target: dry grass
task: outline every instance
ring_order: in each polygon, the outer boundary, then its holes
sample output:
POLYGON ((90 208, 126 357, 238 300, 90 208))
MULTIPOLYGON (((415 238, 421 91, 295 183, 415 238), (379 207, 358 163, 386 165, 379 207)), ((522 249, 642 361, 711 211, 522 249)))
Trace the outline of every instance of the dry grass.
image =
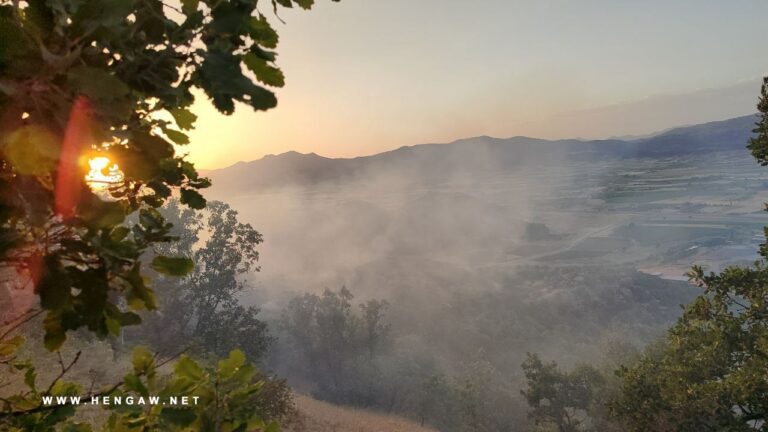
POLYGON ((304 395, 296 395, 295 400, 298 411, 297 419, 290 425, 283 426, 282 430, 286 432, 437 432, 433 429, 422 427, 415 423, 395 416, 389 416, 357 409, 338 406, 316 400, 304 395))

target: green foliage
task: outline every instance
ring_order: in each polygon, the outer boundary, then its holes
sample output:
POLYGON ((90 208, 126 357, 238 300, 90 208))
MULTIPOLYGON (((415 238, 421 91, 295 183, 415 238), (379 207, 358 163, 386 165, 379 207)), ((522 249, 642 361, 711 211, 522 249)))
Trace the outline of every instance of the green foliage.
MULTIPOLYGON (((25 341, 19 334, 8 338, 6 334, 0 341, 0 367, 3 371, 0 375, 0 387, 15 385, 24 387, 26 391, 16 393, 0 401, 0 430, 14 432, 51 430, 58 425, 64 430, 74 430, 91 431, 88 426, 79 426, 71 421, 75 413, 75 407, 71 405, 41 405, 43 396, 60 397, 79 396, 82 389, 78 384, 61 379, 67 367, 62 363, 62 374, 58 376, 49 384, 45 386, 39 386, 37 377, 38 373, 37 368, 29 361, 20 359, 18 355, 25 341)), ((78 352, 71 364, 75 363, 80 356, 78 352)))
POLYGON ((110 397, 131 398, 136 401, 156 394, 163 403, 156 405, 113 405, 109 408, 112 412, 107 422, 108 429, 112 431, 147 431, 164 430, 171 431, 194 430, 243 430, 266 431, 277 430, 277 424, 262 420, 265 413, 260 412, 258 400, 261 396, 264 382, 260 380, 255 367, 246 362, 244 353, 237 350, 231 352, 229 356, 219 361, 217 367, 205 368, 184 354, 176 363, 171 375, 160 377, 154 356, 145 349, 135 348, 133 358, 133 372, 125 375, 123 388, 105 394, 110 397), (187 405, 178 400, 175 406, 169 398, 178 395, 187 395, 187 405))
POLYGON ((729 430, 734 431, 768 430, 765 420, 768 415, 768 318, 768 269, 763 262, 757 262, 753 268, 730 267, 719 274, 704 275, 701 268, 695 267, 690 275, 706 292, 691 304, 663 342, 649 350, 635 367, 621 369, 619 373, 623 380, 623 393, 613 406, 616 413, 631 430, 683 431, 729 430))
POLYGON ((102 409, 108 410, 110 414, 104 426, 109 431, 150 431, 229 430, 274 431, 278 430, 274 420, 285 413, 275 411, 274 402, 291 396, 279 382, 270 381, 246 360, 243 352, 235 350, 211 367, 204 366, 185 355, 179 356, 170 372, 167 366, 175 357, 159 362, 157 356, 144 347, 136 347, 133 351, 130 370, 119 383, 102 389, 91 389, 86 392, 80 385, 63 379, 80 357, 80 351, 71 359, 66 361, 60 356, 61 371, 49 384, 41 385, 37 369, 32 362, 17 359, 24 338, 17 336, 0 343, 0 363, 5 371, 0 376, 0 386, 22 386, 26 389, 0 401, 0 430, 17 432, 58 430, 67 431, 91 431, 90 424, 75 422, 75 414, 79 404, 91 403, 92 398, 99 398, 102 409))
MULTIPOLYGON (((193 89, 203 90, 219 111, 230 115, 239 101, 261 111, 277 105, 271 89, 285 84, 282 72, 274 65, 278 36, 258 7, 265 2, 274 7, 312 7, 312 0, 202 0, 182 2, 181 9, 157 0, 35 0, 24 2, 0 0, 0 190, 0 266, 11 268, 33 283, 45 311, 46 346, 53 351, 63 344, 67 332, 85 327, 102 337, 117 333, 122 326, 136 323, 135 314, 127 315, 124 305, 131 311, 156 308, 154 292, 143 276, 141 254, 160 243, 172 241, 170 226, 157 210, 177 190, 183 203, 197 210, 207 205, 199 190, 211 185, 175 149, 190 140, 182 130, 192 129, 196 116, 188 109, 194 101, 193 89), (97 195, 84 182, 87 157, 105 154, 122 168, 125 178, 97 195), (127 217, 136 214, 136 221, 128 228, 127 217)), ((190 262, 181 256, 157 257, 151 266, 155 271, 176 276, 190 272, 190 262)))
POLYGON ((750 139, 748 146, 753 155, 761 165, 768 166, 768 77, 765 76, 761 90, 761 94, 758 105, 758 110, 762 115, 753 132, 757 135, 750 139))
POLYGON ((164 256, 156 256, 152 262, 152 268, 157 272, 173 276, 183 276, 192 271, 194 264, 192 260, 188 258, 175 258, 164 256))

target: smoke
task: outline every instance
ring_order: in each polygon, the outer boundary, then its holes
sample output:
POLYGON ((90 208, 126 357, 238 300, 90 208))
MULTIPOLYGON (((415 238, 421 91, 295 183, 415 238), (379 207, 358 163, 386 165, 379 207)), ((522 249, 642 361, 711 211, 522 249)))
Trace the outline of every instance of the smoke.
POLYGON ((756 200, 768 178, 743 147, 755 118, 747 117, 674 130, 649 138, 627 141, 546 141, 520 137, 505 139, 482 137, 441 145, 406 147, 370 157, 351 159, 328 159, 312 154, 289 153, 208 173, 215 183, 209 197, 227 202, 265 236, 260 251, 262 272, 251 276, 243 303, 259 306, 279 340, 269 363, 294 384, 335 401, 389 410, 394 406, 372 394, 402 402, 397 411, 413 416, 408 397, 427 403, 440 396, 426 394, 420 384, 442 375, 447 386, 467 381, 478 367, 493 382, 483 406, 512 405, 516 414, 486 413, 502 424, 519 426, 524 403, 518 396, 524 380, 519 369, 527 351, 568 366, 583 362, 601 365, 620 341, 621 352, 610 354, 618 359, 660 336, 698 291, 682 281, 661 279, 656 272, 676 280, 692 264, 703 261, 717 267, 742 257, 734 251, 755 250, 763 221, 754 216, 756 200), (374 359, 347 358, 349 372, 306 374, 314 369, 297 345, 281 327, 281 318, 292 297, 346 286, 354 296, 354 305, 374 298, 388 301, 386 320, 391 326, 391 346, 374 359), (346 384, 328 390, 322 383, 337 382, 342 374, 346 384))
POLYGON ((443 147, 441 160, 431 160, 432 155, 417 147, 381 155, 376 163, 356 160, 352 174, 329 181, 262 189, 248 187, 249 176, 240 176, 241 187, 232 188, 233 180, 229 178, 226 187, 216 187, 216 171, 211 197, 225 201, 239 211, 241 220, 250 223, 264 235, 265 243, 260 247, 262 272, 252 279, 264 296, 258 296, 259 301, 283 298, 289 293, 319 291, 326 287, 348 286, 361 296, 390 299, 407 297, 424 300, 442 298, 456 290, 491 288, 486 280, 473 280, 473 273, 488 266, 515 264, 517 259, 508 252, 523 239, 527 223, 541 219, 541 211, 561 178, 569 176, 563 155, 532 153, 522 147, 518 160, 512 160, 515 170, 509 170, 510 161, 498 160, 498 144, 487 137, 443 147), (534 158, 541 162, 527 168, 523 163, 534 158))

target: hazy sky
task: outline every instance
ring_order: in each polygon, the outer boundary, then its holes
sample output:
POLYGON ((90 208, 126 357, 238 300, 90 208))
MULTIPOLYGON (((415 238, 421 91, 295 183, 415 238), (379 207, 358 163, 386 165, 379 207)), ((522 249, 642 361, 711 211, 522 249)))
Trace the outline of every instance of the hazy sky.
POLYGON ((673 1, 587 0, 344 0, 340 3, 319 0, 316 8, 309 12, 294 10, 280 13, 286 24, 274 21, 281 37, 278 62, 286 75, 286 88, 278 90, 279 106, 272 111, 255 113, 241 105, 232 117, 220 116, 202 96, 195 108, 199 115, 198 130, 192 134, 193 143, 185 149, 200 168, 216 168, 290 150, 339 157, 365 155, 412 144, 447 141, 478 135, 504 137, 523 135, 547 138, 581 137, 590 138, 646 133, 680 124, 720 119, 754 112, 759 78, 768 71, 768 53, 765 49, 768 0, 677 0, 673 1))

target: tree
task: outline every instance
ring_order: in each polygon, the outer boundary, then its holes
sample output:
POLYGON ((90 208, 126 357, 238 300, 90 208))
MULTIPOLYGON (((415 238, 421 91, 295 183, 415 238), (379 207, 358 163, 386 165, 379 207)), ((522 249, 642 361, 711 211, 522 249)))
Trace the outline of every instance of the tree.
POLYGON ((559 432, 574 432, 587 430, 589 417, 589 413, 592 409, 599 393, 605 385, 604 378, 597 369, 587 365, 578 366, 570 372, 564 372, 558 369, 556 362, 544 363, 537 355, 528 354, 526 361, 521 365, 528 383, 528 389, 522 392, 531 408, 529 415, 537 425, 542 424, 554 425, 559 432))
MULTIPOLYGON (((0 0, 0 275, 13 275, 20 287, 37 297, 44 316, 44 345, 49 351, 59 350, 70 331, 85 328, 101 337, 120 335, 122 327, 140 323, 139 311, 157 308, 155 294, 145 277, 142 255, 157 245, 174 241, 170 226, 158 209, 176 192, 182 204, 200 210, 207 204, 199 191, 210 185, 174 147, 189 142, 183 130, 192 130, 196 117, 190 110, 196 88, 203 91, 221 113, 232 114, 237 101, 261 111, 277 105, 271 88, 284 85, 283 73, 274 65, 277 35, 258 6, 311 8, 315 0, 181 0, 180 7, 157 0, 0 0), (87 160, 96 156, 106 156, 120 167, 121 175, 104 192, 94 193, 84 179, 87 160)), ((0 426, 10 421, 14 428, 31 427, 45 419, 52 425, 71 415, 71 407, 53 408, 40 406, 34 381, 34 370, 15 356, 22 343, 17 329, 41 314, 33 305, 26 305, 6 321, 6 328, 0 332, 0 365, 27 372, 24 380, 29 392, 3 399, 0 426)), ((150 265, 155 272, 170 276, 187 275, 193 264, 189 257, 156 255, 150 265)), ((42 394, 77 391, 57 378, 42 394)))
POLYGON ((313 383, 318 396, 338 402, 358 403, 373 399, 374 383, 382 372, 375 361, 381 347, 388 342, 389 325, 385 323, 386 301, 371 300, 360 305, 360 313, 352 304, 354 296, 345 286, 337 291, 325 290, 322 295, 304 294, 292 299, 284 312, 281 324, 283 344, 288 353, 291 373, 298 375, 303 370, 302 378, 313 383))
POLYGON ((209 202, 204 212, 193 212, 183 208, 174 199, 160 212, 176 226, 172 232, 180 240, 163 249, 163 253, 191 256, 197 264, 191 273, 182 278, 161 278, 155 283, 159 288, 161 302, 166 305, 166 310, 147 316, 145 325, 128 334, 147 341, 152 347, 165 352, 176 352, 184 343, 195 342, 199 349, 223 356, 235 348, 240 349, 253 361, 259 360, 265 352, 272 340, 268 334, 266 323, 258 319, 259 308, 241 306, 239 296, 246 287, 242 277, 252 271, 257 270, 258 253, 256 248, 262 241, 262 236, 248 224, 238 222, 237 212, 224 203, 216 201, 209 202))
POLYGON ((694 281, 706 292, 687 307, 683 315, 660 344, 647 351, 637 365, 620 369, 623 386, 621 397, 613 404, 614 411, 631 430, 686 431, 741 431, 768 430, 766 419, 768 412, 768 331, 768 270, 763 262, 757 262, 754 268, 731 267, 718 274, 705 275, 699 266, 690 273, 694 281))
POLYGON ((282 326, 293 343, 295 351, 301 355, 315 380, 321 394, 339 398, 343 392, 343 382, 344 364, 357 355, 358 349, 355 343, 359 330, 359 318, 354 315, 351 302, 353 295, 345 286, 337 292, 326 289, 321 296, 306 294, 296 297, 289 302, 282 321, 282 326))
POLYGON ((384 321, 387 310, 389 306, 388 302, 380 300, 372 299, 360 305, 362 312, 363 342, 368 352, 369 360, 373 360, 376 352, 386 340, 389 334, 391 326, 384 321))
POLYGON ((768 77, 765 77, 761 89, 761 94, 757 106, 758 110, 761 115, 756 127, 753 132, 757 135, 750 139, 747 147, 762 166, 768 166, 768 77))
MULTIPOLYGON (((143 281, 140 255, 154 244, 170 241, 170 227, 157 210, 177 188, 183 205, 203 209, 205 201, 198 191, 210 185, 173 147, 189 142, 182 130, 192 128, 196 117, 188 108, 194 100, 192 89, 202 89, 221 113, 232 114, 237 100, 261 111, 276 106, 275 94, 263 86, 281 87, 284 82, 282 72, 273 65, 278 36, 258 8, 258 0, 182 1, 180 10, 159 0, 32 0, 24 2, 2 0, 0 6, 0 138, 2 157, 0 161, 0 264, 8 271, 19 271, 31 279, 45 311, 46 345, 53 350, 61 345, 67 332, 84 326, 102 336, 118 333, 121 326, 139 323, 137 314, 120 309, 118 299, 125 299, 131 310, 152 309, 156 306, 153 290, 143 281), (107 201, 93 193, 85 184, 82 161, 93 155, 106 154, 121 167, 125 178, 110 187, 107 201), (138 212, 140 218, 130 229, 122 225, 127 215, 138 212), (160 113, 167 113, 174 121, 162 119, 160 113)), ((189 259, 156 257, 152 268, 170 274, 183 274, 192 267, 189 259)), ((271 6, 311 8, 313 0, 271 0, 271 6)))
POLYGON ((460 419, 458 405, 458 399, 451 384, 445 376, 439 374, 435 374, 426 378, 421 384, 415 408, 417 418, 423 427, 427 422, 439 426, 443 429, 460 424, 460 419))
MULTIPOLYGON (((622 394, 613 404, 613 410, 630 430, 639 431, 768 431, 768 313, 768 242, 760 247, 761 259, 750 268, 732 266, 718 273, 705 274, 701 267, 694 267, 688 276, 705 292, 689 305, 663 341, 647 350, 636 365, 619 370, 623 383, 622 394)), ((758 108, 762 116, 748 147, 761 165, 768 165, 768 77, 764 81, 758 108)))

